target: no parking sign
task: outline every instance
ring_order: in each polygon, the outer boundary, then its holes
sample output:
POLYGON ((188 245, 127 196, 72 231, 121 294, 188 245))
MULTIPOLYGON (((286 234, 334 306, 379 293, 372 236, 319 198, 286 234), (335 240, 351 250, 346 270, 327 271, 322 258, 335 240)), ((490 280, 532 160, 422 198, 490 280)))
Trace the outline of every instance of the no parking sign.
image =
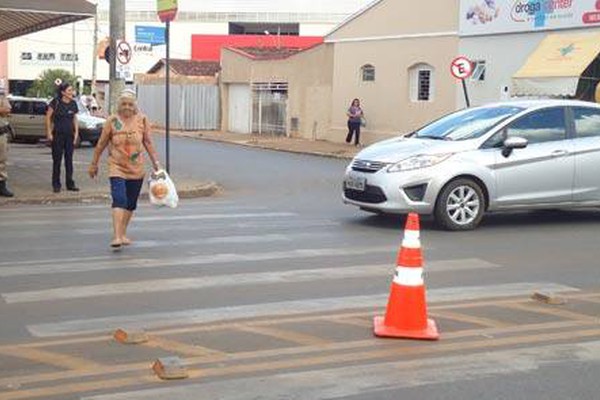
POLYGON ((461 80, 462 85, 466 103, 467 107, 470 107, 470 102, 469 98, 466 84, 465 80, 469 78, 473 74, 474 70, 474 63, 466 57, 462 56, 459 56, 452 61, 450 67, 451 74, 457 79, 461 80))

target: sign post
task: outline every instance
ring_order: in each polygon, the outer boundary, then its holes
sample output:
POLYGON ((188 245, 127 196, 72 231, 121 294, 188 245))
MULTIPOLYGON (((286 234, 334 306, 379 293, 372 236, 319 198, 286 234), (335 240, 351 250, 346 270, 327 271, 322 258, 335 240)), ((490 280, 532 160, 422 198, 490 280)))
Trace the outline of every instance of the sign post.
POLYGON ((470 101, 467 88, 466 81, 473 73, 474 69, 474 64, 467 58, 463 56, 459 56, 453 60, 450 67, 451 73, 455 78, 461 80, 466 105, 470 108, 470 101))
POLYGON ((176 16, 178 8, 178 0, 157 0, 157 12, 160 20, 166 24, 165 35, 166 48, 165 75, 165 91, 166 105, 165 126, 166 144, 165 148, 166 164, 166 169, 169 174, 170 172, 170 22, 174 20, 176 16))

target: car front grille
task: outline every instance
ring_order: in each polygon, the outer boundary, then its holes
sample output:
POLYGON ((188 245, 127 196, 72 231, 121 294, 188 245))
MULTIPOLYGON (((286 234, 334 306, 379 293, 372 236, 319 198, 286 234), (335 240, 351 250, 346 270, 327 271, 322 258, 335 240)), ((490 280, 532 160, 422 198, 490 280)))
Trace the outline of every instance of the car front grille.
POLYGON ((367 173, 373 173, 377 172, 389 164, 381 162, 362 160, 356 159, 352 164, 352 170, 367 173))
POLYGON ((364 191, 360 191, 349 189, 345 187, 344 190, 345 197, 348 199, 365 203, 374 204, 378 204, 387 201, 387 198, 381 188, 376 186, 366 185, 365 189, 364 191))

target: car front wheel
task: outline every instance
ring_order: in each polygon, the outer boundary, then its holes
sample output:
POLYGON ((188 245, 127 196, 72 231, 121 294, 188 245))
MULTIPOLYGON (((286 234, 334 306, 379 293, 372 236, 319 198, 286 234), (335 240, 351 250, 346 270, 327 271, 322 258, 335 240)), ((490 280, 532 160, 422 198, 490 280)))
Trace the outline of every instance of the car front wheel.
POLYGON ((485 199, 482 188, 474 181, 470 179, 458 179, 447 184, 440 194, 436 203, 435 216, 437 223, 444 229, 455 231, 463 231, 475 229, 479 224, 483 216, 485 209, 485 199))

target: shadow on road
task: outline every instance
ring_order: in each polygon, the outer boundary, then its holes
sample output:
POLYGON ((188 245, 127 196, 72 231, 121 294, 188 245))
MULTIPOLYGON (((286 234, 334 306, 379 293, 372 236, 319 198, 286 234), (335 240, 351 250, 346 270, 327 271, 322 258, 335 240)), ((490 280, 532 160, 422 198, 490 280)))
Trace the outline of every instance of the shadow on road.
MULTIPOLYGON (((579 209, 577 210, 542 210, 525 212, 501 213, 494 213, 485 216, 477 230, 506 229, 511 229, 527 227, 544 227, 559 226, 567 224, 584 225, 598 224, 600 227, 600 209, 579 209)), ((406 217, 405 215, 366 215, 350 219, 346 219, 344 222, 351 225, 384 229, 395 230, 402 229, 404 225, 406 217)), ((432 216, 423 216, 421 220, 421 228, 425 230, 434 230, 443 231, 436 225, 432 216)))

